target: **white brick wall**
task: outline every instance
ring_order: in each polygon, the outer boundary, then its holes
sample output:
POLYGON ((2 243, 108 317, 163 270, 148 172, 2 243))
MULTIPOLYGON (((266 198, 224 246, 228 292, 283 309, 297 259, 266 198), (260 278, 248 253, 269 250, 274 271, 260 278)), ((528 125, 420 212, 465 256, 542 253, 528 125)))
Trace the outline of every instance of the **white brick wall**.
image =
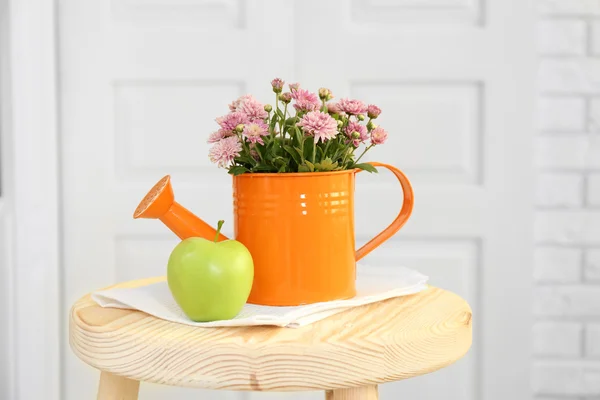
POLYGON ((600 358, 600 322, 595 324, 589 324, 587 328, 585 342, 586 356, 593 358, 600 358))
POLYGON ((600 3, 596 0, 538 0, 539 9, 541 16, 551 16, 551 15, 563 17, 572 17, 600 16, 600 3))
POLYGON ((535 392, 544 395, 570 395, 593 396, 600 392, 600 362, 579 360, 559 361, 545 361, 537 361, 534 363, 533 386, 535 392))
POLYGON ((585 129, 586 121, 585 115, 586 109, 586 103, 584 99, 580 97, 547 97, 541 97, 538 104, 539 114, 539 129, 545 131, 573 131, 577 132, 585 129))
POLYGON ((600 249, 587 249, 585 255, 584 274, 586 281, 591 282, 596 282, 600 283, 600 249))
POLYGON ((600 21, 594 21, 591 25, 591 51, 593 55, 599 55, 600 53, 600 21))
POLYGON ((533 388, 537 400, 600 400, 600 0, 538 0, 540 19, 538 23, 538 52, 540 56, 538 76, 539 97, 538 108, 538 135, 536 139, 536 163, 538 171, 535 232, 536 238, 534 277, 536 284, 533 308, 536 320, 533 330, 534 349, 533 388))
POLYGON ((566 248, 558 248, 550 246, 540 246, 535 249, 534 258, 534 277, 537 283, 576 283, 580 281, 581 277, 581 262, 583 255, 582 249, 566 248))
POLYGON ((537 322, 533 328, 534 348, 534 354, 541 356, 577 357, 581 356, 583 332, 583 328, 581 323, 573 322, 537 322))
MULTIPOLYGON (((590 101, 591 105, 590 106, 590 114, 588 118, 588 122, 590 131, 596 133, 600 132, 600 98, 592 98, 590 101)), ((600 46, 600 40, 598 40, 598 46, 600 46)), ((600 26, 598 29, 600 30, 600 26)))
POLYGON ((585 42, 586 28, 586 22, 581 20, 572 19, 568 20, 543 20, 538 23, 538 49, 540 54, 547 55, 583 55, 586 50, 585 42))
POLYGON ((587 180, 587 204, 591 206, 598 207, 600 206, 600 173, 596 173, 588 175, 587 180))

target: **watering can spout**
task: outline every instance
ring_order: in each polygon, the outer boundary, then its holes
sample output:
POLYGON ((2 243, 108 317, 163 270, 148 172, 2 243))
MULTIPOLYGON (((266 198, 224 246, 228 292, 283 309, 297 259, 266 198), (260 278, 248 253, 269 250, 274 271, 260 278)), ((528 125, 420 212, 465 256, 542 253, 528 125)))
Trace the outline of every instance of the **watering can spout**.
MULTIPOLYGON (((167 175, 154 185, 154 186, 146 195, 137 207, 133 215, 134 219, 141 218, 154 219, 158 219, 162 222, 182 240, 191 237, 201 237, 213 241, 216 235, 216 230, 195 215, 187 209, 174 200, 174 196, 169 174, 167 175)), ((217 242, 229 239, 220 233, 217 242)))

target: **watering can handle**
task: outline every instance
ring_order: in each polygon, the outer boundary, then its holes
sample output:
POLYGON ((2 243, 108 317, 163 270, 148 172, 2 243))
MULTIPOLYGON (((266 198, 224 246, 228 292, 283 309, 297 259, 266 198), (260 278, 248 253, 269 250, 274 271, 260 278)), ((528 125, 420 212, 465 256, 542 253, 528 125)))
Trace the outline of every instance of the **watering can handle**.
POLYGON ((392 223, 376 236, 360 248, 356 253, 356 261, 360 260, 385 241, 394 235, 408 220, 412 212, 414 201, 413 190, 409 180, 399 169, 387 164, 376 162, 368 162, 375 167, 380 166, 391 171, 399 181, 403 191, 403 203, 400 212, 392 223))

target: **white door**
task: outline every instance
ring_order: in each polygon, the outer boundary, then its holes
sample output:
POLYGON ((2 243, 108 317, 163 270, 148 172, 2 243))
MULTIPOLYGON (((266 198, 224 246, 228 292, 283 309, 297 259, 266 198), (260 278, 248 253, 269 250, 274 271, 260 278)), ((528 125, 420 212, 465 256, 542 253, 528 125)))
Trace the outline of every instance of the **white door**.
MULTIPOLYGON (((120 281, 164 274, 166 261, 177 239, 156 221, 133 221, 131 215, 141 196, 164 174, 171 173, 177 200, 210 223, 226 218, 225 235, 233 233, 230 177, 208 163, 206 137, 214 128, 214 118, 226 112, 226 105, 240 94, 252 93, 265 102, 270 101, 269 81, 277 76, 309 88, 330 87, 337 97, 353 96, 380 105, 384 112, 379 123, 391 133, 388 145, 372 151, 372 158, 402 168, 415 184, 415 213, 402 232, 368 257, 365 263, 409 266, 431 275, 431 283, 463 295, 474 308, 474 346, 468 356, 447 369, 413 380, 382 385, 380 398, 490 400, 529 398, 529 288, 532 214, 530 204, 531 115, 533 68, 533 11, 519 0, 363 0, 286 2, 262 0, 64 0, 59 3, 62 160, 64 213, 64 309, 88 291, 120 281), (504 291, 509 282, 512 293, 504 291)), ((357 239, 361 244, 381 230, 397 212, 401 192, 390 173, 359 176, 357 186, 357 239)), ((92 398, 99 375, 72 355, 64 345, 65 399, 92 398)), ((261 394, 216 392, 209 399, 322 399, 323 394, 261 394)), ((142 384, 142 398, 197 398, 197 391, 142 384)))
MULTIPOLYGON (((0 186, 0 315, 2 315, 5 322, 0 327, 0 398, 9 398, 12 386, 11 378, 12 371, 11 358, 13 355, 9 346, 11 342, 12 314, 10 299, 12 278, 11 269, 10 249, 12 242, 12 232, 10 224, 10 215, 6 201, 3 197, 0 186)), ((0 162, 2 158, 0 155, 0 162)))

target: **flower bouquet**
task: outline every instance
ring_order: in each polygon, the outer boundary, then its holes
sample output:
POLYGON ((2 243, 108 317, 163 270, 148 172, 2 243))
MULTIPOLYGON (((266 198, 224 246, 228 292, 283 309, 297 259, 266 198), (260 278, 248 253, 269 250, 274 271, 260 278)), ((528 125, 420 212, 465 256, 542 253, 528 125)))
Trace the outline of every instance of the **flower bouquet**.
POLYGON ((289 92, 283 92, 285 82, 276 77, 271 83, 275 98, 274 106, 269 104, 263 105, 251 95, 243 95, 229 105, 230 113, 216 119, 220 128, 209 136, 208 143, 213 144, 209 151, 209 159, 220 167, 226 168, 234 176, 247 173, 325 172, 352 169, 360 169, 372 172, 378 172, 371 164, 359 162, 366 152, 378 145, 385 143, 388 133, 373 122, 382 112, 376 105, 367 105, 360 100, 342 99, 337 102, 330 102, 334 97, 330 89, 320 88, 317 94, 301 88, 299 84, 289 84, 289 92))
MULTIPOLYGON (((359 100, 343 99, 331 103, 333 96, 329 89, 321 88, 317 94, 304 89, 297 84, 289 84, 289 92, 283 92, 284 82, 275 78, 271 83, 275 98, 274 106, 262 104, 250 95, 245 95, 229 104, 230 113, 216 119, 220 129, 210 135, 208 142, 213 144, 209 152, 211 161, 228 170, 232 177, 232 187, 234 238, 249 250, 254 264, 254 276, 248 302, 261 305, 290 306, 350 298, 355 295, 356 263, 396 233, 410 217, 413 206, 413 190, 407 177, 397 167, 379 162, 359 162, 366 152, 386 142, 387 132, 373 122, 382 112, 377 106, 365 104, 359 100), (355 241, 354 198, 356 175, 362 171, 376 172, 375 166, 385 168, 393 174, 402 188, 401 209, 390 225, 357 250, 355 241)), ((134 214, 136 218, 158 218, 182 239, 197 237, 220 241, 228 239, 176 202, 167 176, 151 189, 134 214)))

